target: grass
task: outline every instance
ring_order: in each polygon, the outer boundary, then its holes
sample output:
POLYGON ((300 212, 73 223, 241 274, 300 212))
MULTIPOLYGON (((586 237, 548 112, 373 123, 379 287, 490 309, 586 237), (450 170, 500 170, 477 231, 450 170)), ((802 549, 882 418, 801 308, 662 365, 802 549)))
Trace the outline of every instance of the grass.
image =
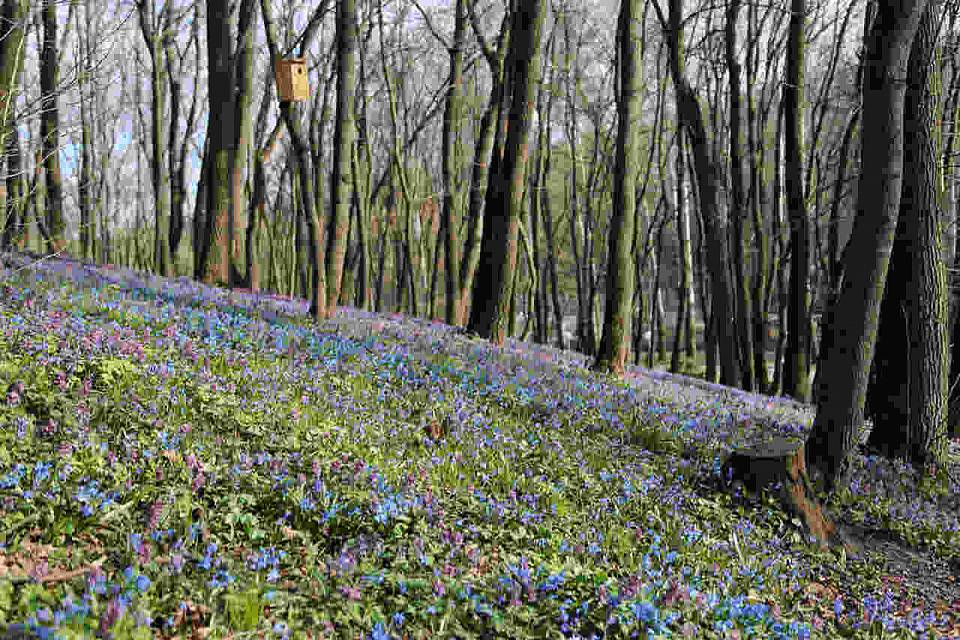
MULTIPOLYGON (((734 497, 718 489, 719 460, 735 445, 781 435, 801 438, 809 425, 809 410, 791 402, 720 387, 698 388, 666 373, 633 368, 622 382, 588 372, 583 356, 512 341, 500 349, 437 323, 345 309, 320 326, 308 321, 303 301, 240 293, 67 261, 28 266, 22 257, 5 256, 9 268, 0 273, 0 422, 0 623, 44 637, 183 638, 289 637, 293 638, 832 637, 895 638, 947 635, 960 618, 946 606, 884 582, 878 561, 818 550, 772 502, 734 497)), ((926 480, 881 459, 857 458, 853 484, 831 504, 844 518, 910 536, 946 559, 960 556, 955 484, 926 480)))

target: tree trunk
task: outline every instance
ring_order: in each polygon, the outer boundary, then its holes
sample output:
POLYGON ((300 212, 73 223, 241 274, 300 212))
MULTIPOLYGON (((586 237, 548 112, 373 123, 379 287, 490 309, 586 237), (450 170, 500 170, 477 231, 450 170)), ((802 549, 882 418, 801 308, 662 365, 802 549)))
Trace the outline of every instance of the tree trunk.
POLYGON ((726 60, 729 77, 729 111, 730 137, 729 142, 731 182, 731 201, 730 212, 731 238, 734 272, 734 287, 736 295, 736 327, 740 358, 742 388, 749 391, 754 389, 754 371, 753 342, 751 328, 751 293, 745 255, 744 229, 748 219, 748 214, 742 152, 741 129, 743 118, 740 73, 737 48, 737 23, 741 0, 727 0, 725 28, 726 60))
POLYGON ((509 66, 513 71, 509 127, 503 160, 498 173, 493 176, 493 189, 488 190, 484 215, 484 229, 481 248, 481 263, 484 267, 474 284, 469 329, 497 344, 503 344, 507 328, 511 286, 517 258, 517 243, 528 151, 528 141, 531 117, 540 73, 539 52, 543 19, 546 12, 544 0, 520 0, 512 19, 509 66))
POLYGON ((59 75, 59 60, 57 40, 57 3, 53 0, 42 0, 43 39, 40 63, 41 116, 40 131, 46 187, 44 213, 46 226, 50 235, 47 250, 56 253, 60 252, 66 247, 65 233, 66 229, 63 206, 61 169, 60 165, 58 89, 59 75))
POLYGON ((209 165, 206 184, 207 203, 205 216, 210 230, 203 280, 209 284, 229 284, 230 270, 230 252, 228 227, 230 212, 230 168, 234 151, 231 147, 235 131, 234 75, 232 66, 233 44, 229 1, 225 0, 207 0, 207 41, 209 77, 208 95, 209 105, 208 143, 209 165))
POLYGON ((269 135, 266 143, 254 153, 253 190, 252 198, 247 215, 247 225, 245 250, 246 256, 245 260, 246 270, 245 282, 251 290, 258 291, 261 286, 261 279, 259 265, 254 254, 259 228, 266 223, 266 183, 265 166, 277 145, 282 128, 282 124, 278 121, 269 135))
POLYGON ((351 153, 356 135, 355 117, 354 113, 357 39, 357 11, 356 0, 338 0, 337 5, 337 102, 330 189, 331 205, 326 253, 327 315, 334 315, 340 294, 347 239, 350 222, 350 207, 352 194, 350 168, 351 153))
POLYGON ((26 234, 28 223, 26 215, 26 203, 28 196, 25 186, 26 180, 23 174, 24 169, 22 159, 19 132, 16 128, 12 128, 7 136, 5 149, 6 167, 5 187, 6 191, 5 214, 5 223, 0 247, 4 249, 15 248, 22 248, 22 242, 26 234))
POLYGON ((946 269, 941 253, 940 213, 936 198, 936 153, 931 133, 933 125, 933 100, 928 81, 934 46, 938 3, 931 0, 924 11, 910 55, 904 113, 904 174, 896 232, 881 308, 876 348, 867 398, 874 424, 868 443, 888 457, 905 459, 919 467, 942 464, 945 453, 946 401, 948 354, 946 269))
POLYGON ((792 0, 786 63, 786 79, 783 89, 783 100, 785 135, 785 183, 790 224, 790 268, 789 301, 787 321, 787 347, 785 356, 783 392, 802 402, 809 401, 810 364, 808 357, 810 350, 810 305, 808 289, 810 252, 810 225, 805 208, 803 178, 803 133, 804 31, 806 0, 792 0))
POLYGON ((842 280, 839 295, 829 303, 821 342, 817 396, 817 412, 806 450, 807 462, 815 477, 821 476, 826 489, 830 490, 846 481, 847 461, 862 427, 865 395, 876 337, 881 298, 897 223, 903 168, 903 124, 907 66, 912 43, 927 0, 902 0, 878 5, 877 14, 866 40, 866 62, 862 91, 861 171, 859 181, 857 212, 851 237, 844 251, 842 280))
POLYGON ((483 230, 484 214, 483 210, 490 174, 499 167, 500 156, 494 153, 495 148, 502 148, 500 123, 505 92, 505 62, 510 36, 511 16, 509 12, 505 12, 495 49, 486 43, 480 31, 473 2, 468 2, 467 7, 474 32, 480 42, 493 79, 490 98, 480 122, 479 132, 472 166, 468 208, 468 226, 465 244, 465 264, 460 274, 458 315, 456 324, 465 325, 476 269, 479 263, 483 230))
POLYGON ((201 280, 206 278, 208 260, 209 262, 213 223, 209 219, 207 207, 209 197, 207 193, 209 189, 208 184, 211 171, 210 140, 211 135, 208 130, 203 150, 192 224, 192 234, 194 265, 194 280, 201 280))
POLYGON ((0 149, 5 149, 7 145, 7 136, 11 132, 17 94, 19 90, 21 73, 26 52, 25 43, 25 30, 29 6, 29 0, 4 0, 0 13, 3 25, 3 38, 0 38, 0 149))
POLYGON ((164 74, 166 64, 164 59, 166 51, 162 42, 164 30, 168 28, 166 17, 166 4, 162 5, 159 14, 155 11, 153 3, 142 0, 137 0, 137 6, 141 33, 150 56, 151 70, 151 144, 150 167, 155 209, 154 216, 154 271, 167 277, 173 274, 170 246, 166 234, 170 209, 169 190, 169 175, 164 169, 164 145, 166 133, 164 129, 167 118, 165 111, 166 85, 164 74))
MULTIPOLYGON (((166 37, 163 41, 167 68, 167 77, 171 99, 171 108, 167 147, 169 170, 170 194, 170 213, 167 237, 171 258, 175 265, 185 223, 185 207, 187 195, 186 174, 186 164, 191 142, 195 128, 199 103, 198 92, 192 92, 190 108, 186 118, 186 128, 185 135, 180 135, 179 128, 181 98, 180 89, 182 84, 179 73, 184 67, 181 61, 178 69, 174 69, 173 62, 176 51, 172 39, 166 37)), ((195 12, 191 26, 191 36, 197 48, 199 58, 199 9, 195 6, 195 12)))
POLYGON ((694 318, 695 314, 695 305, 693 285, 693 258, 690 219, 685 190, 686 178, 686 167, 684 159, 682 132, 678 132, 677 141, 676 170, 676 206, 679 261, 680 271, 678 292, 678 308, 671 365, 671 372, 679 372, 681 368, 680 357, 681 349, 688 360, 694 359, 696 354, 696 342, 694 318))
POLYGON ((253 23, 255 18, 256 0, 241 0, 239 12, 236 53, 233 58, 235 85, 234 111, 235 115, 232 146, 235 151, 231 154, 230 175, 230 209, 227 228, 229 252, 229 281, 231 288, 244 284, 242 260, 245 256, 244 241, 246 206, 247 165, 253 136, 253 118, 252 109, 253 79, 255 66, 255 31, 253 23))
POLYGON ((727 222, 720 211, 718 190, 722 181, 707 133, 700 103, 685 74, 684 68, 681 0, 669 0, 669 26, 661 15, 659 16, 667 32, 671 73, 678 99, 678 114, 682 125, 688 133, 694 157, 699 195, 699 204, 705 228, 708 258, 712 282, 712 315, 719 351, 720 383, 735 386, 741 382, 736 333, 730 330, 736 327, 734 296, 730 273, 727 246, 727 222))
MULTIPOLYGON (((300 121, 294 112, 293 103, 281 101, 280 112, 291 138, 296 158, 296 171, 300 195, 299 202, 307 228, 307 236, 306 241, 311 280, 308 298, 311 302, 310 311, 312 317, 317 320, 326 316, 327 292, 323 268, 324 226, 318 217, 315 207, 314 181, 310 163, 311 159, 309 146, 300 128, 300 121)), ((279 56, 269 0, 261 0, 261 13, 272 61, 277 60, 279 56)))
POLYGON ((459 198, 460 182, 457 178, 455 143, 460 137, 462 126, 462 109, 464 46, 467 17, 466 6, 467 0, 455 0, 455 23, 452 47, 448 49, 449 73, 443 120, 442 157, 442 175, 444 192, 442 217, 445 272, 445 321, 452 326, 458 322, 461 250, 459 234, 460 218, 455 209, 459 198))
POLYGON ((626 366, 630 343, 634 287, 634 256, 633 243, 636 221, 636 165, 639 136, 639 120, 642 108, 642 62, 640 54, 640 37, 635 31, 642 28, 642 4, 640 0, 622 0, 617 33, 618 73, 619 85, 617 93, 618 121, 615 163, 613 209, 609 230, 606 288, 606 302, 602 335, 594 366, 598 370, 622 376, 626 366))

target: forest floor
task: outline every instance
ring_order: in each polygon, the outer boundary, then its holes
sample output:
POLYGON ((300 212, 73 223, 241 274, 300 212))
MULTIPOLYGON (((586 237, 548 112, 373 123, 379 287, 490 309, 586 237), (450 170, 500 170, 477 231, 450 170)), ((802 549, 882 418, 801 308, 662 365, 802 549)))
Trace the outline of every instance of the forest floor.
POLYGON ((721 489, 720 462, 733 448, 778 437, 803 438, 812 418, 810 407, 633 366, 623 382, 594 374, 582 355, 511 340, 500 349, 440 323, 343 309, 320 325, 309 321, 303 301, 224 290, 65 260, 31 263, 24 256, 4 255, 0 278, 0 425, 0 625, 10 637, 214 638, 271 637, 391 638, 846 637, 879 638, 960 637, 960 466, 955 462, 940 477, 921 477, 908 467, 858 453, 849 487, 831 498, 827 508, 865 547, 862 555, 815 546, 771 498, 744 498, 721 489))

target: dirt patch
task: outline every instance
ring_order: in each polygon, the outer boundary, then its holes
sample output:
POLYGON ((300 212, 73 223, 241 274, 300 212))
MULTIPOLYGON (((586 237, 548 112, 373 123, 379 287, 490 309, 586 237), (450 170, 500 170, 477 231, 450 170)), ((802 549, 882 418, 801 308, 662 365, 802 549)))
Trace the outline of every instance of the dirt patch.
POLYGON ((932 607, 939 604, 940 608, 945 606, 960 613, 960 559, 945 560, 932 551, 909 545, 897 535, 887 530, 867 528, 850 524, 844 524, 845 532, 858 542, 866 553, 876 554, 883 559, 886 573, 884 583, 893 590, 908 591, 932 607))

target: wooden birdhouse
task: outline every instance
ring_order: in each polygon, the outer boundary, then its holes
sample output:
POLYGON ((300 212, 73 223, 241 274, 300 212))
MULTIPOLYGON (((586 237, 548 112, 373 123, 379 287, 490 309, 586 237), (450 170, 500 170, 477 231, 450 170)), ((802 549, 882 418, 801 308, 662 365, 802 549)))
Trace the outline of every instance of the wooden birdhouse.
POLYGON ((280 101, 287 102, 306 101, 309 97, 309 90, 307 70, 305 58, 278 59, 275 64, 275 74, 280 101))

